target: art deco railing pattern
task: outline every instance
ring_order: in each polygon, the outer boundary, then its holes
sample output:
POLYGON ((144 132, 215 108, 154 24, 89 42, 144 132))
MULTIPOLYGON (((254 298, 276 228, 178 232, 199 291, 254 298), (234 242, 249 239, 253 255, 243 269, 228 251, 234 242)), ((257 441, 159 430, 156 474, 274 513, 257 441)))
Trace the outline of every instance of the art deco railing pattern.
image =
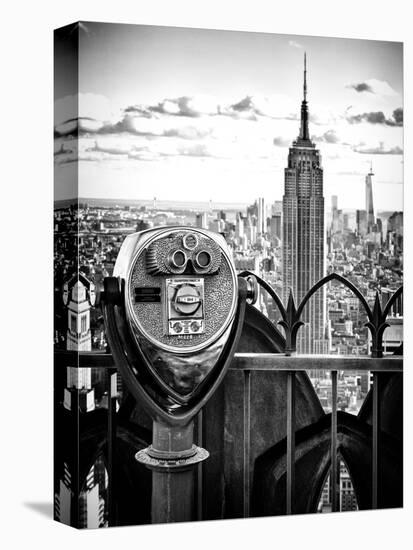
MULTIPOLYGON (((293 508, 293 497, 295 490, 294 474, 295 436, 295 371, 312 369, 330 370, 332 382, 331 463, 331 479, 337 479, 337 371, 354 370, 362 370, 371 371, 373 376, 373 422, 372 445, 372 508, 377 509, 378 499, 379 425, 379 372, 402 372, 403 359, 398 357, 375 360, 383 357, 383 333, 389 325, 386 321, 391 308, 403 292, 403 286, 399 287, 382 310, 379 291, 376 292, 373 309, 371 309, 365 298, 356 286, 339 274, 331 273, 316 283, 306 294, 297 307, 291 289, 286 308, 281 299, 269 284, 261 278, 256 276, 259 284, 272 298, 279 309, 282 319, 279 323, 285 331, 286 342, 285 355, 290 359, 282 361, 278 354, 273 357, 257 354, 253 357, 238 356, 235 364, 240 368, 270 368, 288 371, 287 402, 287 486, 286 513, 291 515, 293 508), (304 308, 312 296, 320 289, 333 280, 340 282, 352 291, 363 306, 368 320, 365 325, 370 332, 372 340, 371 356, 361 358, 330 356, 295 356, 298 331, 305 324, 301 319, 304 308)), ((333 485, 332 498, 332 511, 338 511, 338 488, 333 485)), ((240 275, 250 274, 246 271, 240 275)))
MULTIPOLYGON (((337 479, 337 381, 338 373, 342 371, 368 371, 372 373, 372 491, 371 500, 373 509, 378 508, 379 481, 380 438, 379 378, 381 373, 403 373, 403 359, 401 355, 383 356, 383 333, 389 325, 387 319, 393 305, 403 292, 402 287, 398 288, 383 308, 377 292, 372 309, 362 293, 349 281, 340 275, 333 273, 322 279, 309 290, 297 307, 291 291, 286 307, 278 295, 266 281, 257 276, 258 283, 273 299, 279 310, 281 317, 279 324, 284 328, 286 344, 285 353, 237 353, 230 368, 245 372, 244 392, 244 517, 248 517, 250 513, 251 490, 249 468, 249 406, 249 381, 251 372, 263 370, 282 371, 287 372, 286 459, 286 495, 285 510, 287 514, 294 513, 295 479, 295 448, 296 418, 295 401, 297 372, 315 370, 331 372, 332 389, 331 438, 331 479, 337 479), (370 331, 372 343, 371 354, 367 356, 313 355, 296 355, 297 334, 303 324, 302 313, 311 296, 326 284, 335 280, 349 288, 359 300, 366 313, 366 327, 370 331)), ((72 367, 102 369, 107 371, 108 412, 107 419, 107 456, 109 525, 113 525, 115 521, 113 489, 114 480, 113 461, 116 438, 116 395, 113 391, 113 375, 117 372, 111 353, 97 352, 79 352, 56 350, 56 367, 70 366, 72 367)), ((202 464, 198 476, 198 518, 202 520, 202 464)), ((339 508, 339 486, 332 484, 332 510, 336 512, 339 508)), ((198 444, 202 446, 202 430, 198 432, 198 444)), ((80 481, 77 491, 83 485, 80 481)))

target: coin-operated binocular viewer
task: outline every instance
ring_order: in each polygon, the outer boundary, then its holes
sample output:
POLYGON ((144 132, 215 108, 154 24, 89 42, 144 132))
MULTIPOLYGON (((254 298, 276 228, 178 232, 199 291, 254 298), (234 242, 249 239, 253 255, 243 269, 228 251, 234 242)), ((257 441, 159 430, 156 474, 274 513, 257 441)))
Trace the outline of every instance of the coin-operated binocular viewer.
POLYGON ((208 457, 208 451, 193 444, 193 419, 221 383, 235 351, 242 329, 246 304, 256 300, 256 281, 251 275, 247 278, 237 277, 227 244, 221 235, 204 230, 187 227, 163 227, 132 234, 126 238, 120 250, 114 269, 114 276, 106 278, 103 306, 107 335, 114 359, 127 386, 138 402, 144 405, 153 419, 153 441, 149 447, 137 453, 136 459, 152 469, 152 523, 193 520, 194 466, 208 457))

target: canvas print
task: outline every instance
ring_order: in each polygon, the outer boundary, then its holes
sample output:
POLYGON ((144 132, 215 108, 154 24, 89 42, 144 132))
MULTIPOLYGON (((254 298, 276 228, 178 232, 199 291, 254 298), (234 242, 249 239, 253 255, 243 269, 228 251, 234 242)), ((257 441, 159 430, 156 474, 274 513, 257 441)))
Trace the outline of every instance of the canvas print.
POLYGON ((54 519, 73 527, 84 528, 398 508, 403 505, 403 44, 398 42, 77 21, 55 31, 54 214, 54 519))

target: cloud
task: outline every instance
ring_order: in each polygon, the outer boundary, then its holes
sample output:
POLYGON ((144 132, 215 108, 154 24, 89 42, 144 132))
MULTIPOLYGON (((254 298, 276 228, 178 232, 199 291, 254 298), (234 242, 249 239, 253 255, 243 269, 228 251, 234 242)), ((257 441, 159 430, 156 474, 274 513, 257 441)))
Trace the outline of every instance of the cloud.
POLYGON ((94 146, 85 148, 85 152, 95 152, 108 153, 112 155, 127 155, 131 148, 130 144, 119 141, 115 142, 110 142, 107 144, 103 144, 96 140, 94 146))
POLYGON ((391 118, 386 117, 383 111, 366 112, 354 115, 347 115, 346 120, 351 124, 355 124, 364 122, 372 124, 377 124, 391 126, 403 126, 403 110, 401 107, 394 110, 392 114, 391 118))
POLYGON ((396 125, 403 125, 403 108, 399 107, 393 111, 393 117, 396 123, 396 125))
POLYGON ((62 155, 66 155, 73 154, 75 150, 75 147, 68 149, 65 147, 65 143, 61 143, 60 148, 55 151, 54 153, 54 157, 57 157, 62 155))
POLYGON ((375 95, 392 97, 400 95, 390 86, 390 84, 386 81, 375 79, 370 79, 365 81, 356 83, 349 84, 346 87, 354 90, 359 93, 367 92, 375 95))
POLYGON ((219 114, 220 110, 219 105, 213 98, 205 95, 201 95, 197 96, 184 96, 177 98, 162 100, 158 105, 149 107, 149 110, 157 113, 180 116, 195 117, 199 117, 203 115, 214 115, 219 114))
POLYGON ((235 111, 241 112, 244 111, 255 111, 256 109, 252 96, 247 96, 243 98, 243 99, 236 103, 231 105, 231 109, 235 111))
POLYGON ((126 132, 131 134, 145 136, 160 136, 164 135, 165 125, 161 119, 157 118, 150 118, 127 111, 121 120, 113 124, 108 124, 101 128, 99 134, 117 134, 126 132))
POLYGON ((60 124, 55 127, 55 136, 63 136, 79 134, 84 133, 95 133, 102 129, 104 126, 103 122, 90 117, 79 117, 75 118, 69 119, 60 124))
POLYGON ((188 140, 193 140, 198 139, 209 136, 212 132, 212 128, 201 128, 193 126, 185 126, 181 127, 177 127, 166 129, 163 134, 166 137, 177 137, 188 140))
POLYGON ((170 116, 165 116, 161 118, 149 118, 145 116, 135 116, 132 111, 128 110, 123 119, 113 125, 106 125, 100 128, 98 133, 102 135, 127 133, 148 138, 163 137, 179 138, 189 140, 201 139, 210 135, 213 131, 211 127, 204 119, 200 119, 196 125, 186 123, 184 118, 180 119, 170 116))
POLYGON ((55 137, 57 137, 69 135, 73 135, 77 134, 78 128, 78 119, 76 118, 70 118, 62 123, 55 126, 54 133, 55 137))
POLYGON ((184 156, 201 157, 210 157, 211 153, 208 149, 207 144, 198 143, 193 145, 183 146, 178 149, 179 154, 184 156))
POLYGON ((295 48, 301 49, 304 47, 301 44, 294 40, 289 40, 288 43, 288 45, 295 48))
POLYGON ((373 147, 365 147, 361 144, 358 146, 353 148, 353 152, 364 154, 370 154, 391 155, 403 155, 403 150, 400 146, 386 147, 383 142, 379 142, 379 146, 373 147))
POLYGON ((104 135, 126 133, 140 136, 155 137, 178 137, 190 140, 203 138, 212 134, 215 128, 222 128, 225 119, 230 118, 237 120, 256 121, 264 118, 289 121, 298 119, 297 108, 289 97, 283 95, 263 96, 246 96, 240 100, 226 105, 219 104, 216 99, 208 96, 184 96, 163 100, 156 105, 132 104, 116 114, 105 97, 94 94, 79 94, 79 96, 66 96, 56 107, 57 112, 55 130, 55 137, 74 135, 104 135), (194 119, 193 123, 188 123, 189 119, 194 119))
POLYGON ((131 113, 131 114, 148 118, 152 118, 154 116, 153 113, 149 107, 146 107, 142 105, 131 105, 133 106, 129 106, 123 111, 127 114, 131 113))
POLYGON ((286 147, 290 145, 291 141, 280 136, 273 138, 273 143, 275 146, 282 147, 286 147))
POLYGON ((80 93, 65 96, 56 100, 54 105, 55 133, 56 137, 72 134, 89 132, 94 133, 99 131, 106 125, 111 125, 120 119, 120 113, 115 111, 109 100, 104 95, 89 93, 80 93))
POLYGON ((78 144, 77 140, 70 139, 65 142, 60 140, 55 140, 54 163, 57 165, 63 165, 77 160, 77 156, 78 144))
POLYGON ((374 124, 384 124, 386 120, 385 114, 381 111, 375 112, 368 112, 356 115, 352 115, 347 118, 348 122, 352 124, 357 123, 366 122, 374 124))
MULTIPOLYGON (((81 94, 83 99, 79 103, 79 117, 69 116, 76 107, 77 95, 66 98, 55 128, 56 146, 55 163, 60 164, 80 160, 100 162, 113 161, 117 164, 121 161, 151 161, 181 157, 189 157, 239 160, 240 162, 264 159, 272 160, 292 143, 298 132, 298 108, 295 99, 282 94, 266 95, 246 95, 236 100, 221 103, 209 96, 182 96, 146 104, 130 103, 116 114, 105 97, 92 94, 81 94), (79 142, 79 151, 68 151, 74 141, 79 142), (68 145, 57 151, 65 137, 68 145)), ((354 152, 377 154, 401 154, 398 128, 389 128, 403 125, 403 109, 396 105, 370 107, 372 95, 364 98, 369 100, 368 106, 356 111, 351 106, 343 115, 338 111, 329 111, 325 105, 314 105, 311 110, 311 126, 315 133, 314 140, 326 144, 326 159, 340 159, 347 148, 354 157, 354 152), (387 145, 376 147, 380 139, 387 145), (396 141, 387 142, 388 138, 396 141)))
POLYGON ((280 95, 266 96, 256 95, 252 96, 248 95, 227 107, 221 109, 221 114, 227 115, 237 119, 252 120, 256 121, 260 117, 265 117, 270 119, 291 120, 298 120, 297 109, 297 105, 293 104, 290 98, 279 94, 280 95))
POLYGON ((141 161, 155 161, 160 159, 162 157, 158 153, 150 151, 146 148, 139 148, 133 150, 128 153, 128 158, 131 159, 141 161))
POLYGON ((351 88, 358 92, 362 92, 366 91, 369 92, 374 93, 373 90, 370 85, 365 82, 360 82, 362 83, 348 85, 348 86, 346 87, 351 88))
POLYGON ((336 144, 340 142, 340 140, 335 131, 335 130, 330 129, 322 134, 321 136, 312 136, 312 140, 319 142, 323 142, 331 144, 336 144))

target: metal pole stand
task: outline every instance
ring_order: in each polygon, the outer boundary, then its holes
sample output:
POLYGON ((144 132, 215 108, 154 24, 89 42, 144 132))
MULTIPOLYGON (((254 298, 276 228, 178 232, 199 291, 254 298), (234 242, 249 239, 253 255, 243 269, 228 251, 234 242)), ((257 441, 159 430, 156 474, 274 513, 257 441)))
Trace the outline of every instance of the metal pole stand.
POLYGON ((193 420, 185 426, 173 426, 154 420, 153 425, 153 440, 152 445, 138 452, 135 456, 136 460, 152 470, 152 488, 151 519, 152 523, 163 523, 187 521, 195 519, 194 506, 194 472, 196 465, 208 458, 209 454, 206 450, 193 444, 193 420))

